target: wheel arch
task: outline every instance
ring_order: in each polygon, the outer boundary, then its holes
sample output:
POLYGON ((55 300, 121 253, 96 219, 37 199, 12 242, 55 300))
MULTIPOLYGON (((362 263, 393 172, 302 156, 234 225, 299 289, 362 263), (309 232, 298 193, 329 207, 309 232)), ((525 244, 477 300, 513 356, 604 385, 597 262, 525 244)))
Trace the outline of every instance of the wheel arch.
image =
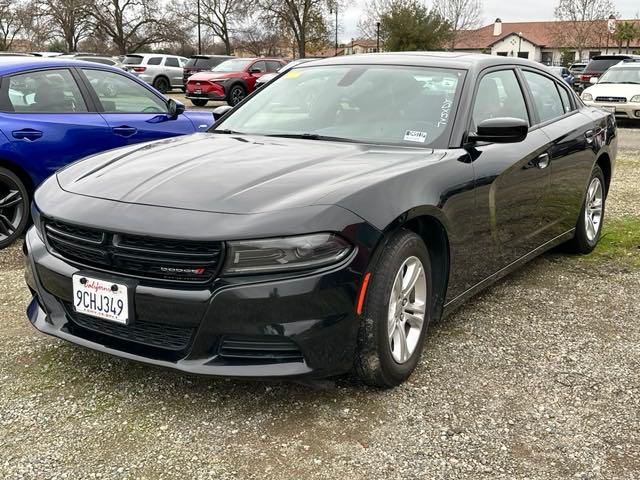
POLYGON ((0 167, 5 168, 9 170, 15 174, 22 181, 26 188, 28 192, 32 199, 35 188, 34 181, 25 169, 13 162, 0 157, 0 167))
POLYGON ((597 158, 596 163, 602 170, 605 178, 605 190, 607 196, 608 194, 612 176, 612 169, 611 160, 608 153, 604 152, 597 158))
MULTIPOLYGON (((437 320, 441 318, 448 288, 450 271, 450 247, 449 236, 446 226, 446 220, 440 210, 434 207, 425 207, 410 210, 397 217, 384 231, 384 238, 389 239, 399 230, 406 229, 416 233, 424 242, 429 252, 431 267, 431 272, 433 291, 433 298, 431 316, 432 320, 437 320)), ((380 247, 384 249, 385 239, 380 247)))

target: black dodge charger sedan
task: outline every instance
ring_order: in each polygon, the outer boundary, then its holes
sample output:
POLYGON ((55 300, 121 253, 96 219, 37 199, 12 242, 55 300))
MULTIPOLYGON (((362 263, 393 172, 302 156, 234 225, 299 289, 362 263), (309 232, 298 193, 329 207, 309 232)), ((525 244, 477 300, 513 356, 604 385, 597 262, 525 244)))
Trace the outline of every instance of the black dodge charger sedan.
POLYGON ((397 385, 409 376, 419 360, 428 324, 446 315, 467 298, 542 252, 562 243, 577 253, 589 253, 599 241, 617 147, 615 120, 611 114, 584 105, 561 79, 534 63, 519 59, 470 54, 428 53, 390 53, 326 59, 305 63, 283 74, 224 115, 208 132, 100 153, 61 170, 36 192, 33 207, 34 226, 26 236, 27 282, 34 296, 27 313, 37 330, 99 351, 193 373, 241 377, 322 377, 355 371, 369 384, 384 387, 397 385))

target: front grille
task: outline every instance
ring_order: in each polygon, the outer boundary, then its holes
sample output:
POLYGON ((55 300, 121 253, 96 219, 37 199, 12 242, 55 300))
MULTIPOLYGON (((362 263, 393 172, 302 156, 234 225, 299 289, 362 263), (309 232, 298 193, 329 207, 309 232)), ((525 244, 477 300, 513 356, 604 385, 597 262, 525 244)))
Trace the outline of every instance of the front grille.
POLYGON ((240 360, 257 361, 280 362, 289 362, 302 361, 303 357, 302 353, 294 342, 284 337, 262 336, 224 336, 220 343, 219 352, 219 356, 226 360, 235 361, 240 360))
POLYGON ((597 96, 599 97, 596 97, 596 102, 615 103, 626 103, 627 101, 626 97, 601 96, 597 96))
POLYGON ((45 221, 44 228, 47 243, 54 252, 71 262, 86 266, 133 277, 178 282, 201 283, 211 281, 216 274, 222 259, 223 246, 221 242, 199 242, 157 238, 108 232, 72 225, 57 221, 45 221))
POLYGON ((185 349, 188 346, 194 330, 193 328, 179 327, 143 321, 136 321, 129 325, 123 325, 74 312, 68 306, 67 311, 69 316, 74 324, 90 331, 127 341, 152 347, 176 351, 185 349))

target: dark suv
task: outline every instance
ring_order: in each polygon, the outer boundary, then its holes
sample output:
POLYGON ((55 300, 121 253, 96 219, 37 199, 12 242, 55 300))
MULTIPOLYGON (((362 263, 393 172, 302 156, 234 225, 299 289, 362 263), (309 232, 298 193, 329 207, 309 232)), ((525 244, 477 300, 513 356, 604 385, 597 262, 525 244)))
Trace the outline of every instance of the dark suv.
POLYGON ((581 92, 591 84, 591 78, 598 78, 612 66, 617 64, 627 59, 640 59, 640 55, 622 54, 612 54, 610 55, 604 55, 594 56, 576 79, 574 85, 574 89, 579 92, 581 92))
POLYGON ((186 87, 187 81, 190 76, 196 73, 204 71, 209 71, 220 63, 234 57, 223 55, 208 55, 205 54, 201 55, 195 55, 190 57, 183 70, 183 78, 185 87, 186 87))

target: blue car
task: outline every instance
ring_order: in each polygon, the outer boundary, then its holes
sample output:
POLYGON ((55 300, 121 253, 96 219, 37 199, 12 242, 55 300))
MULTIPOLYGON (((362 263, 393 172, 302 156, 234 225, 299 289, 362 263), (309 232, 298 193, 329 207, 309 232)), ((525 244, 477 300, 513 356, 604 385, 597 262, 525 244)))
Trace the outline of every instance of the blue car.
POLYGON ((46 178, 62 167, 76 160, 106 150, 138 143, 207 130, 215 122, 211 112, 184 111, 184 105, 172 99, 168 99, 148 85, 122 70, 104 65, 73 60, 46 59, 34 57, 0 57, 0 248, 6 247, 22 234, 29 221, 29 205, 34 189, 46 178))

